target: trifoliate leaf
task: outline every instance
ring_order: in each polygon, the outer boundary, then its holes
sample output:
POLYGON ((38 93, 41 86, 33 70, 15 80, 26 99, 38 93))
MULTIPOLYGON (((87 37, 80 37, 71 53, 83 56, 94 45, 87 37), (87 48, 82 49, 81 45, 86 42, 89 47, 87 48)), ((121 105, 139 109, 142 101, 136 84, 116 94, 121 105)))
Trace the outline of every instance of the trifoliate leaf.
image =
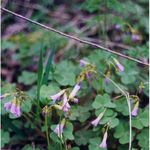
POLYGON ((25 85, 31 85, 32 84, 37 80, 36 73, 31 72, 27 71, 23 71, 21 75, 20 77, 19 75, 18 81, 19 83, 23 83, 25 85))

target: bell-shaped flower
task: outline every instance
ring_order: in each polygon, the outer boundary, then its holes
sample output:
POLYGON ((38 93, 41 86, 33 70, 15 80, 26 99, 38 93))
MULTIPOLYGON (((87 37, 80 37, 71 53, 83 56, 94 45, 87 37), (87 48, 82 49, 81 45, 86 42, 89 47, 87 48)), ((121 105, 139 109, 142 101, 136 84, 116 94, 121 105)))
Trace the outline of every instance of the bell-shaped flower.
POLYGON ((115 58, 113 59, 116 65, 118 70, 120 71, 118 72, 123 72, 124 70, 124 68, 122 64, 120 64, 120 62, 116 59, 115 58))
POLYGON ((53 103, 55 103, 57 99, 58 100, 60 97, 61 96, 64 94, 65 90, 61 90, 61 91, 54 95, 50 96, 50 97, 53 101, 53 103))
POLYGON ((137 41, 141 40, 140 36, 136 34, 133 34, 131 37, 131 38, 133 42, 137 42, 137 41))
POLYGON ((137 101, 131 113, 132 116, 137 116, 138 110, 139 102, 137 101))
POLYGON ((104 81, 106 85, 108 85, 110 81, 109 82, 110 75, 110 71, 106 71, 108 72, 106 73, 104 81))
POLYGON ((9 111, 11 107, 12 103, 10 102, 8 102, 4 104, 4 109, 5 107, 6 111, 9 111))
POLYGON ((83 60, 80 60, 80 66, 82 67, 89 64, 89 63, 83 60))
POLYGON ((72 101, 75 103, 78 103, 79 99, 75 98, 74 97, 72 101))
POLYGON ((104 134, 102 141, 99 146, 101 148, 107 148, 107 142, 106 144, 108 134, 106 130, 106 132, 104 134))
POLYGON ((81 86, 80 87, 80 83, 77 83, 70 94, 69 97, 71 99, 75 97, 81 86))
POLYGON ((0 95, 0 100, 1 100, 6 97, 10 95, 9 93, 4 93, 6 94, 0 95))
POLYGON ((108 85, 109 84, 109 80, 107 76, 106 76, 104 80, 105 84, 108 85))
POLYGON ((96 127, 99 123, 104 114, 106 110, 106 109, 101 113, 100 113, 96 119, 92 121, 91 122, 92 125, 96 127))
POLYGON ((4 104, 4 109, 5 107, 6 111, 10 111, 15 117, 17 117, 21 116, 20 105, 20 101, 16 99, 16 97, 10 102, 8 102, 4 104))
POLYGON ((70 109, 70 105, 69 105, 66 93, 65 93, 63 98, 63 102, 62 109, 65 113, 66 112, 70 109))
POLYGON ((65 123, 65 119, 63 119, 60 124, 57 124, 56 129, 55 127, 54 132, 59 136, 57 137, 61 137, 63 132, 63 130, 65 123))
POLYGON ((87 74, 86 72, 86 78, 89 80, 91 76, 92 75, 88 72, 87 74))

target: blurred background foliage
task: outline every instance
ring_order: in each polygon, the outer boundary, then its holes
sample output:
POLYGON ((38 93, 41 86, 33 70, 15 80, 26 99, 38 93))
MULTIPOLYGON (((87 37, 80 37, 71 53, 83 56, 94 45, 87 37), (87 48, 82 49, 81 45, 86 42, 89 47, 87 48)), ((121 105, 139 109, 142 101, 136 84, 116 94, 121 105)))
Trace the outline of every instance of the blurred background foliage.
MULTIPOLYGON (((14 0, 2 0, 2 6, 29 18, 60 30, 66 33, 77 36, 83 39, 100 44, 113 50, 130 56, 148 63, 148 44, 149 30, 148 15, 149 9, 148 0, 68 0, 51 0, 47 1, 43 0, 24 0, 20 1, 14 0)), ((107 69, 107 61, 111 59, 112 54, 96 49, 90 47, 48 31, 14 16, 2 11, 1 23, 2 39, 1 56, 2 56, 1 71, 2 86, 1 93, 12 92, 16 87, 25 92, 36 101, 36 90, 38 59, 41 48, 43 52, 44 65, 47 61, 51 50, 55 45, 55 50, 53 58, 53 65, 49 77, 49 84, 41 86, 41 107, 48 101, 48 97, 58 91, 63 87, 68 87, 73 86, 76 82, 76 78, 81 70, 78 63, 80 59, 84 59, 91 63, 96 65, 98 69, 105 73, 107 69)), ((103 103, 98 99, 104 99, 109 96, 109 100, 113 100, 113 104, 104 104, 108 107, 107 112, 100 124, 104 124, 111 118, 111 128, 108 139, 108 149, 113 150, 124 150, 128 149, 129 136, 128 127, 128 111, 126 102, 124 98, 114 99, 120 92, 110 83, 105 86, 103 76, 96 81, 92 80, 89 84, 83 83, 82 92, 79 92, 80 101, 78 105, 72 106, 69 118, 64 135, 66 138, 69 149, 74 150, 100 150, 99 146, 101 125, 94 128, 88 126, 89 122, 103 110, 103 103)), ((46 149, 46 139, 44 134, 45 128, 42 122, 42 115, 39 121, 30 114, 35 108, 34 104, 29 100, 25 101, 25 104, 22 109, 25 115, 20 118, 12 118, 3 108, 4 103, 11 100, 12 96, 2 101, 1 109, 2 117, 2 125, 1 132, 2 140, 1 147, 6 149, 19 150, 32 150, 33 146, 37 150, 46 149)), ((144 89, 142 93, 138 94, 140 101, 140 109, 137 117, 133 118, 132 122, 133 132, 133 150, 148 150, 148 98, 149 94, 148 83, 148 68, 125 59, 114 56, 119 60, 126 70, 121 73, 116 73, 114 69, 111 69, 111 78, 122 87, 128 90, 131 95, 136 94, 140 83, 144 82, 144 89)), ((52 141, 52 150, 59 149, 56 143, 61 143, 56 135, 50 132, 50 137, 52 141)), ((58 120, 54 115, 49 122, 50 129, 58 120)))

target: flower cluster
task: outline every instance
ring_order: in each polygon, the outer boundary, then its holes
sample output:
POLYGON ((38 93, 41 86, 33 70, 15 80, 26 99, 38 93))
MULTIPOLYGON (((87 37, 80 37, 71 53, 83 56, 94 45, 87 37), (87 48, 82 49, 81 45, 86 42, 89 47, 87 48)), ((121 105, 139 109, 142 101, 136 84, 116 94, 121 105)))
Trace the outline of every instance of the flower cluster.
POLYGON ((14 99, 11 101, 4 104, 4 109, 5 107, 6 111, 8 111, 14 115, 16 117, 20 117, 21 115, 20 106, 21 102, 20 101, 16 99, 16 97, 14 97, 14 99))
POLYGON ((16 117, 20 117, 21 115, 21 105, 23 101, 24 101, 26 96, 24 92, 19 90, 20 89, 16 89, 15 92, 11 93, 6 93, 0 96, 0 99, 3 99, 7 97, 8 96, 13 96, 13 99, 11 101, 4 103, 4 109, 9 112, 16 117))

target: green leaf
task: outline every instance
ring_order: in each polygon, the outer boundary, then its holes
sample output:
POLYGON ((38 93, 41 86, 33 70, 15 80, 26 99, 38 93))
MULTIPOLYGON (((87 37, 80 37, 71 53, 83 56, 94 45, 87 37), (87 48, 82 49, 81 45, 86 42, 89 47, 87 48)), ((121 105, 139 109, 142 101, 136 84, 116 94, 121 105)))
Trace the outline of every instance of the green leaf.
MULTIPOLYGON (((20 150, 33 150, 33 147, 30 145, 26 145, 20 150)), ((34 150, 40 150, 40 148, 34 148, 34 150)))
POLYGON ((75 147, 71 148, 71 150, 80 150, 80 148, 78 147, 75 147))
POLYGON ((10 137, 9 132, 2 130, 1 131, 1 138, 2 136, 1 141, 1 148, 2 148, 6 145, 4 144, 8 144, 10 140, 10 137))
POLYGON ((144 111, 141 111, 139 108, 138 115, 135 117, 133 117, 132 122, 132 126, 138 129, 141 129, 145 127, 148 127, 149 123, 149 115, 147 107, 144 111))
POLYGON ((64 61, 62 62, 58 64, 57 63, 56 69, 54 73, 54 77, 53 77, 59 84, 64 86, 68 85, 72 86, 74 85, 76 81, 76 77, 75 72, 76 68, 71 62, 67 61, 64 61))
POLYGON ((116 118, 112 118, 109 125, 112 129, 113 128, 119 125, 119 120, 116 118))
POLYGON ((58 86, 59 85, 55 83, 51 83, 51 84, 47 86, 48 85, 42 85, 40 90, 40 94, 42 99, 48 98, 52 95, 56 94, 57 93, 61 90, 58 86))
POLYGON ((138 145, 142 147, 142 148, 146 148, 145 149, 149 147, 149 132, 148 128, 144 128, 137 136, 138 141, 138 145))
POLYGON ((91 138, 89 141, 89 143, 90 143, 88 147, 89 149, 90 150, 107 150, 107 148, 100 148, 99 146, 101 142, 101 141, 100 137, 93 137, 95 138, 91 138))
MULTIPOLYGON (((125 120, 120 120, 120 123, 119 124, 115 129, 114 137, 118 139, 119 139, 119 143, 121 144, 125 144, 129 142, 129 127, 128 122, 124 121, 125 120)), ((135 134, 133 131, 132 129, 132 139, 135 134)))
POLYGON ((80 112, 79 114, 78 107, 76 106, 72 106, 70 109, 70 113, 68 114, 69 120, 76 120, 77 118, 78 116, 79 118, 80 112))
POLYGON ((114 101, 114 102, 116 105, 115 111, 116 110, 118 112, 119 112, 125 116, 128 116, 129 115, 128 111, 128 107, 127 103, 126 98, 122 97, 123 98, 120 98, 114 101))
POLYGON ((79 130, 81 131, 77 131, 75 134, 75 140, 76 144, 80 146, 81 145, 86 145, 91 137, 94 137, 96 135, 92 132, 94 131, 88 130, 79 130))
POLYGON ((92 105, 93 107, 93 108, 97 109, 103 107, 111 108, 115 108, 116 106, 116 105, 112 103, 110 98, 108 94, 104 94, 103 96, 101 95, 97 95, 92 105))
POLYGON ((23 71, 21 75, 20 77, 19 75, 18 81, 19 83, 23 83, 25 85, 31 85, 32 84, 37 80, 35 76, 36 76, 36 73, 31 72, 27 71, 23 71))
POLYGON ((42 82, 43 74, 43 53, 41 48, 40 53, 38 65, 38 75, 37 88, 37 100, 39 100, 40 96, 40 90, 42 82))
POLYGON ((73 131, 73 127, 72 123, 68 122, 66 122, 63 132, 63 133, 65 140, 69 139, 70 140, 74 140, 74 137, 72 133, 73 131))
POLYGON ((27 100, 26 100, 22 103, 21 108, 22 112, 28 113, 28 111, 29 113, 32 107, 32 103, 30 99, 29 99, 27 100))

